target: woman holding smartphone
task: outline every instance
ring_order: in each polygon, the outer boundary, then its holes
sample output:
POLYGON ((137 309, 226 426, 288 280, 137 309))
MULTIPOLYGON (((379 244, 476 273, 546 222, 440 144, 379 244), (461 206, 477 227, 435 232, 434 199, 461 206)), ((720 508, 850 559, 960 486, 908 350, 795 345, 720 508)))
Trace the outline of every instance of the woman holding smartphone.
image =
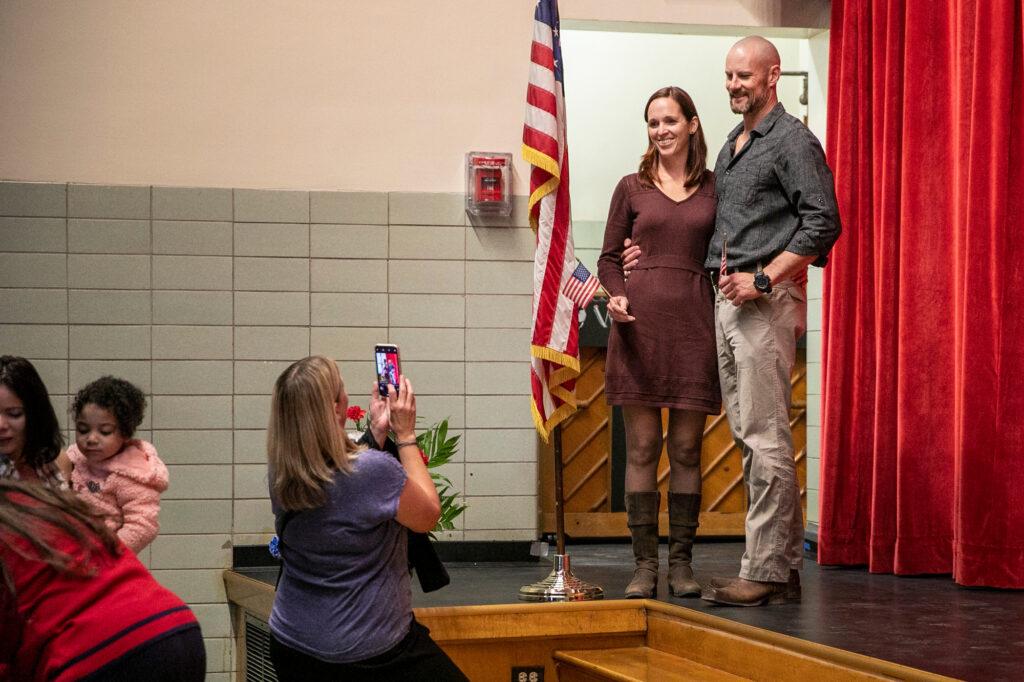
POLYGON ((698 526, 701 501, 700 453, 706 415, 719 413, 721 400, 717 367, 712 284, 703 265, 714 226, 717 203, 714 174, 706 169, 706 146, 694 103, 686 92, 673 85, 654 92, 643 109, 649 145, 636 173, 622 177, 613 194, 598 268, 600 281, 609 294, 608 311, 613 320, 606 360, 606 395, 609 404, 622 406, 626 430, 627 462, 625 478, 625 501, 635 560, 634 575, 626 590, 626 598, 647 598, 655 596, 658 570, 658 515, 660 504, 656 468, 665 442, 670 464, 668 503, 669 517, 669 587, 673 596, 700 596, 700 585, 694 580, 691 565, 693 540, 698 526), (626 239, 641 246, 645 256, 625 280, 621 258, 626 239), (667 434, 663 437, 662 407, 669 410, 667 434))
POLYGON ((314 355, 290 365, 275 382, 268 435, 270 486, 283 567, 270 619, 272 658, 279 680, 463 680, 467 679, 429 636, 429 631, 413 619, 406 529, 425 533, 433 528, 440 513, 440 500, 420 453, 415 434, 416 398, 407 377, 382 398, 375 382, 370 407, 371 428, 375 441, 382 444, 389 429, 396 435, 399 459, 380 451, 356 446, 343 431, 349 399, 335 361, 314 355))

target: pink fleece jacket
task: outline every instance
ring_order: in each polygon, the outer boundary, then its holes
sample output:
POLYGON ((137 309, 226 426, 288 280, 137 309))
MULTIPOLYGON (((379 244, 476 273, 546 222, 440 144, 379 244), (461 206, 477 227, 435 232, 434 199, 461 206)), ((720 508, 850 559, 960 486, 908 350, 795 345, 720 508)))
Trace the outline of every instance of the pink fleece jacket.
POLYGON ((67 454, 73 465, 71 480, 73 490, 90 504, 95 511, 105 517, 107 526, 116 533, 120 540, 136 554, 153 541, 159 530, 158 516, 160 495, 168 486, 168 471, 152 444, 141 439, 129 440, 119 453, 104 461, 96 463, 89 462, 74 444, 68 449, 67 454))

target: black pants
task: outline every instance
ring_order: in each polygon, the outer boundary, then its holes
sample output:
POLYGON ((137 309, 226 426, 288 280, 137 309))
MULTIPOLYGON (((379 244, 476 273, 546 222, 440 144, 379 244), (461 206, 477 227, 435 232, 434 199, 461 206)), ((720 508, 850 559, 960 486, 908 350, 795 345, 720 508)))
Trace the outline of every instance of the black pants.
POLYGON ((150 682, 202 682, 206 674, 206 657, 200 627, 196 625, 158 640, 111 662, 83 679, 92 682, 135 682, 143 680, 150 682))
POLYGON ((270 649, 271 659, 280 682, 333 681, 343 680, 377 682, 393 681, 468 682, 467 678, 431 638, 427 628, 414 620, 408 634, 396 645, 382 654, 356 663, 338 664, 326 662, 289 647, 272 635, 270 649))

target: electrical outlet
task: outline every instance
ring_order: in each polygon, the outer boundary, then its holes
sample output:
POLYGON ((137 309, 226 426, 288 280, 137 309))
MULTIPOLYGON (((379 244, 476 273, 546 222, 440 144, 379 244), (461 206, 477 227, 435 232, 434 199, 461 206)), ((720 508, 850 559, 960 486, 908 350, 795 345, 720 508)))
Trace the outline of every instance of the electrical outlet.
POLYGON ((544 666, 535 666, 533 667, 512 667, 511 672, 511 682, 543 682, 544 678, 544 666))

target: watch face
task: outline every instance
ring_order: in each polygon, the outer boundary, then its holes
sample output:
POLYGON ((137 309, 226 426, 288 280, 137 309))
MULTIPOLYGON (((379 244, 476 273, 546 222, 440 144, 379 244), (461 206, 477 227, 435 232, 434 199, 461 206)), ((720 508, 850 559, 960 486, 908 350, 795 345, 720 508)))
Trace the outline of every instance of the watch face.
POLYGON ((754 287, 761 292, 767 292, 770 288, 770 278, 762 272, 755 274, 754 281, 754 287))

